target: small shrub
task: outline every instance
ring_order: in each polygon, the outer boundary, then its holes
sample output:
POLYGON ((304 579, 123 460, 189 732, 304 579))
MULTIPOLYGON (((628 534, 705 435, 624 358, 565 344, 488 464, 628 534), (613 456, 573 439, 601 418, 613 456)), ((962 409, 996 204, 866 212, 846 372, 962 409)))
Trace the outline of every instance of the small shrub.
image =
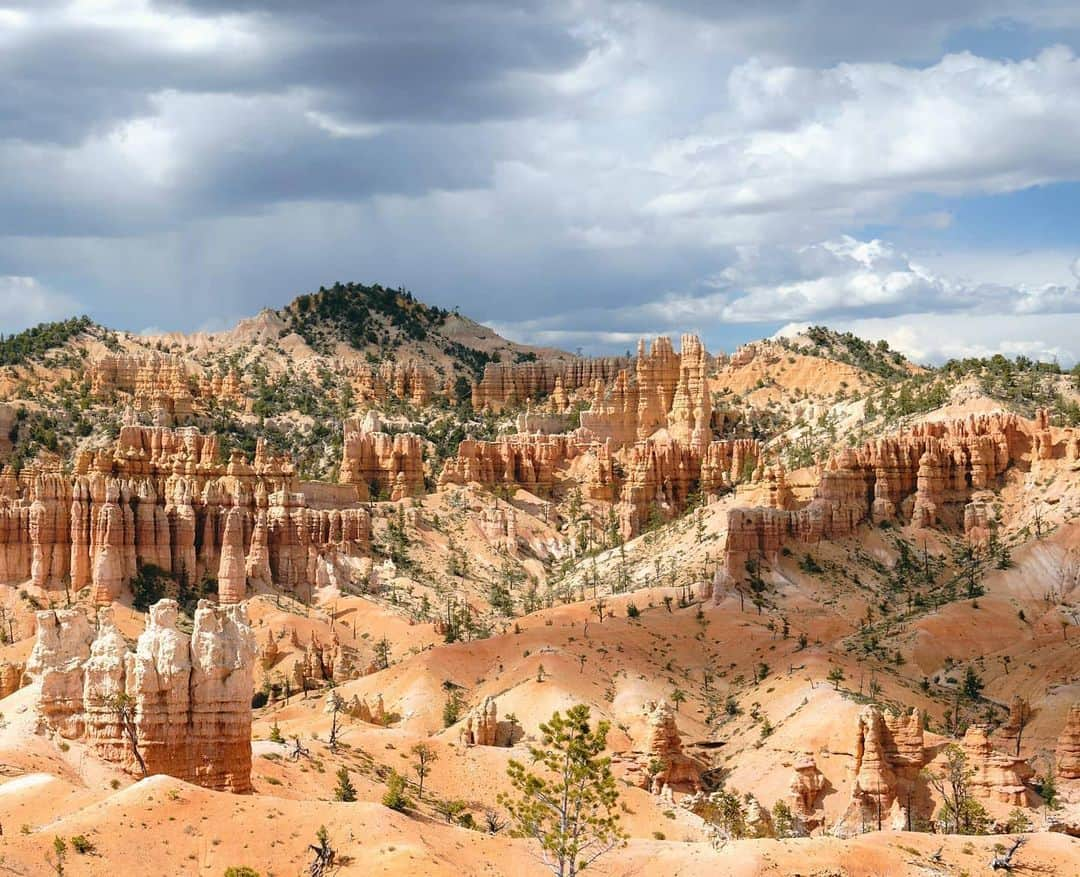
POLYGON ((402 812, 412 805, 405 793, 406 783, 404 776, 392 770, 387 782, 387 789, 382 798, 383 805, 391 809, 402 812))
POLYGON ((83 835, 77 835, 70 838, 71 845, 79 855, 84 855, 93 853, 96 849, 95 845, 83 835))

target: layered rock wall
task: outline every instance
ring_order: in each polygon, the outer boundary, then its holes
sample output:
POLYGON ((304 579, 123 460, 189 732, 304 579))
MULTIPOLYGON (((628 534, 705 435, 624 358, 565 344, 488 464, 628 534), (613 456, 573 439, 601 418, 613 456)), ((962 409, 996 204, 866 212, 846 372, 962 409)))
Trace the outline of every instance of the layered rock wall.
POLYGON ((379 494, 395 501, 424 491, 423 441, 420 436, 410 433, 390 434, 372 429, 373 420, 351 417, 344 422, 344 441, 339 478, 340 483, 355 485, 362 500, 373 499, 379 494))
POLYGON ((192 428, 173 429, 124 426, 113 448, 78 455, 72 475, 43 466, 26 468, 17 479, 10 473, 0 473, 0 583, 33 585, 50 590, 91 588, 94 601, 103 605, 117 598, 141 565, 151 564, 189 582, 222 575, 224 545, 228 544, 224 600, 241 599, 248 582, 269 584, 271 578, 289 587, 313 579, 317 559, 324 554, 366 556, 370 549, 369 514, 354 501, 350 508, 308 508, 290 462, 268 455, 260 442, 252 462, 235 453, 222 465, 216 438, 192 428))
POLYGON ((1041 429, 1042 420, 1025 421, 1013 414, 992 414, 951 421, 921 423, 896 436, 871 441, 859 449, 845 449, 827 460, 813 498, 803 509, 784 509, 790 502, 777 500, 771 508, 739 508, 730 512, 726 554, 726 572, 737 580, 742 576, 746 560, 751 554, 774 555, 788 538, 811 542, 848 536, 863 522, 896 519, 921 527, 942 525, 963 526, 971 540, 986 540, 990 526, 986 508, 971 499, 973 492, 992 487, 1010 466, 1031 455, 1038 445, 1049 448, 1052 455, 1067 454, 1068 434, 1041 429))
POLYGON ((508 407, 548 396, 555 392, 557 384, 564 392, 592 386, 596 381, 606 384, 615 379, 619 371, 629 366, 629 360, 623 357, 583 358, 567 360, 539 360, 511 364, 491 363, 486 366, 482 378, 472 387, 472 405, 477 410, 487 410, 498 413, 508 407))
POLYGON ((79 609, 38 612, 38 636, 26 669, 41 686, 39 708, 45 722, 64 738, 86 740, 101 757, 134 772, 140 771, 125 721, 130 721, 148 774, 166 774, 210 788, 241 793, 251 791, 251 704, 256 643, 243 604, 219 607, 200 600, 190 637, 177 629, 177 603, 165 599, 151 607, 145 629, 132 653, 116 628, 110 607, 99 610, 96 634, 79 609))

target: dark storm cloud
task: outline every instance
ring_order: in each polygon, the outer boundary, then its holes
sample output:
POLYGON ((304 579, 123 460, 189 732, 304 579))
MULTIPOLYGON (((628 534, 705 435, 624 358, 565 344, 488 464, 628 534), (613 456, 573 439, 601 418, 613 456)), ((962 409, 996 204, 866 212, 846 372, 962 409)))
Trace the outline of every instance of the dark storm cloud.
POLYGON ((433 121, 462 123, 519 116, 551 107, 554 96, 528 75, 571 68, 583 58, 589 46, 569 32, 565 22, 542 14, 539 5, 491 3, 212 3, 158 4, 160 11, 185 10, 202 14, 254 13, 235 24, 236 42, 196 48, 151 41, 136 27, 103 28, 84 21, 51 21, 17 39, 0 54, 0 73, 6 84, 0 96, 0 136, 71 143, 118 121, 150 112, 149 96, 164 90, 198 93, 264 94, 304 88, 314 93, 314 103, 348 118, 372 121, 433 121))

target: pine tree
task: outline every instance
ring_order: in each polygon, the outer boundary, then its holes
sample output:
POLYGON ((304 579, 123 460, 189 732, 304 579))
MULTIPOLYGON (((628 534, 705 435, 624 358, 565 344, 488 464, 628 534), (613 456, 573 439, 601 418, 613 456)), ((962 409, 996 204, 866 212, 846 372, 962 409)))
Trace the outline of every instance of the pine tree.
POLYGON ((343 766, 337 772, 337 785, 335 789, 334 797, 336 801, 347 802, 354 802, 357 798, 356 790, 351 781, 348 769, 343 766))
POLYGON ((529 747, 533 763, 543 765, 544 775, 532 773, 520 762, 511 759, 507 772, 518 796, 500 795, 500 801, 507 809, 514 826, 515 836, 533 839, 540 843, 542 860, 555 877, 573 877, 607 853, 624 843, 625 835, 620 826, 617 805, 619 796, 609 758, 602 757, 609 725, 601 720, 593 730, 589 722, 589 707, 578 704, 568 710, 565 717, 556 711, 548 722, 540 725, 541 747, 529 747))

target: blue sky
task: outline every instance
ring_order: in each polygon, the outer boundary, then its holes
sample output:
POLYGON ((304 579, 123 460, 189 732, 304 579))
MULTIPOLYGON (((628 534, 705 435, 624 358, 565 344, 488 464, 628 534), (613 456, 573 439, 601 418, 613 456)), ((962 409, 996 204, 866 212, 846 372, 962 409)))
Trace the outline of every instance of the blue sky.
POLYGON ((1000 351, 1077 361, 1080 343, 1080 6, 1063 0, 911 0, 906 4, 844 0, 446 0, 423 2, 315 0, 0 0, 0 332, 81 312, 124 329, 214 329, 339 279, 407 286, 424 300, 466 312, 517 339, 597 352, 625 350, 638 335, 700 331, 713 351, 809 322, 881 337, 923 361, 1000 351))

